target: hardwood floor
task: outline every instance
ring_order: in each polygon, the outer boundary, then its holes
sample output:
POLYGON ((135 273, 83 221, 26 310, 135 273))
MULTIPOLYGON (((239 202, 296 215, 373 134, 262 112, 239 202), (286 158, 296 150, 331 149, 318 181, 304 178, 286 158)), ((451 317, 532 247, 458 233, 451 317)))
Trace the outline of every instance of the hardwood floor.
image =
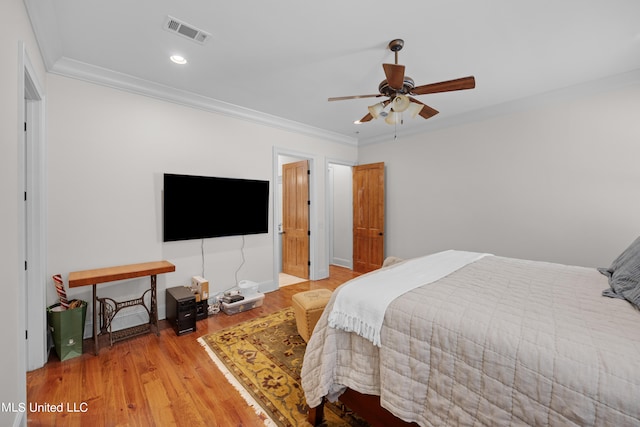
POLYGON ((220 313, 197 322, 197 331, 178 337, 166 321, 160 321, 160 337, 149 334, 114 344, 112 348, 102 347, 98 356, 94 356, 92 341, 85 339, 83 356, 61 362, 53 350, 49 361, 43 368, 27 373, 27 421, 30 426, 219 426, 259 426, 264 424, 219 371, 196 339, 203 335, 291 306, 291 298, 295 293, 311 289, 326 288, 332 290, 358 274, 345 268, 330 266, 330 278, 286 286, 267 294, 261 307, 231 316, 220 313))

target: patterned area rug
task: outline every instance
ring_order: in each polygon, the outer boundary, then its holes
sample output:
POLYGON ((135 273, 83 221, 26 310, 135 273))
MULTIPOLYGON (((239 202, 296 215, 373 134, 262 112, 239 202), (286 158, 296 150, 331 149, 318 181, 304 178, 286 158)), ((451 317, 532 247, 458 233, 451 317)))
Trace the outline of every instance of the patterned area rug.
MULTIPOLYGON (((268 426, 309 426, 306 417, 308 408, 300 384, 300 373, 306 344, 297 332, 292 308, 288 308, 202 337, 198 339, 214 362, 268 426)), ((347 426, 368 426, 365 422, 340 403, 334 404, 328 402, 325 406, 325 421, 323 425, 328 427, 347 426)))

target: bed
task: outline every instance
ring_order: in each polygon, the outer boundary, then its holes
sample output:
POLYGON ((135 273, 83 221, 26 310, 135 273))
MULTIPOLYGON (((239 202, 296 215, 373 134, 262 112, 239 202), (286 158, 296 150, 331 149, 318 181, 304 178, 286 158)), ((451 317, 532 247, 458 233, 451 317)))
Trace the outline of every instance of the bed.
MULTIPOLYGON (((391 425, 381 417, 389 415, 399 425, 406 423, 423 426, 470 425, 512 426, 523 425, 627 426, 640 425, 640 302, 640 237, 607 268, 596 269, 496 256, 485 254, 441 277, 412 288, 389 302, 383 314, 378 342, 355 328, 329 326, 332 311, 353 280, 336 289, 314 331, 308 344, 302 369, 302 385, 310 410, 310 421, 319 422, 324 400, 348 399, 355 411, 375 425, 391 425)), ((367 281, 384 275, 388 287, 397 287, 396 272, 402 271, 405 261, 354 279, 362 296, 367 294, 367 281)))

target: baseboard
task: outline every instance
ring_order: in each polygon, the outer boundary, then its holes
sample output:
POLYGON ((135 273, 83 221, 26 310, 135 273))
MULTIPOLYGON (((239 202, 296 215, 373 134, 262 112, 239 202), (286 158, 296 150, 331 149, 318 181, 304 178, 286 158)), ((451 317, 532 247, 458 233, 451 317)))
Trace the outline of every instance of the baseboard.
MULTIPOLYGON (((112 332, 130 327, 140 325, 149 322, 149 317, 147 311, 141 306, 132 306, 124 309, 115 316, 112 322, 112 332)), ((91 338, 93 333, 93 317, 88 314, 85 323, 83 338, 91 338)), ((266 293, 274 291, 278 289, 277 285, 274 289, 273 280, 261 282, 259 284, 259 292, 266 293)), ((166 305, 163 304, 158 306, 158 320, 162 320, 166 318, 166 305)))
POLYGON ((269 281, 259 282, 259 284, 258 291, 262 293, 268 293, 277 290, 279 287, 277 283, 276 283, 272 280, 267 280, 269 281))
POLYGON ((335 265, 351 269, 353 269, 353 264, 352 260, 348 259, 343 259, 334 257, 331 262, 332 265, 335 265))
MULTIPOLYGON (((125 309, 127 311, 120 311, 114 318, 112 322, 112 331, 116 331, 130 327, 141 325, 149 322, 149 316, 147 312, 143 307, 139 306, 140 307, 129 307, 125 309)), ((92 337, 93 331, 93 318, 88 315, 85 323, 85 327, 83 337, 86 339, 92 337)), ((166 318, 166 306, 162 305, 158 307, 158 320, 162 320, 166 318)))

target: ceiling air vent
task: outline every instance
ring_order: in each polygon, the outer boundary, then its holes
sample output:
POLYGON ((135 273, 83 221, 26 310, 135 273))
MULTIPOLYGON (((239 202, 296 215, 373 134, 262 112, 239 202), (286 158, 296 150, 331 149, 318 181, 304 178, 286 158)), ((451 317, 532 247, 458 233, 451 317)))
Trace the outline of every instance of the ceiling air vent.
POLYGON ((204 44, 212 35, 191 25, 183 22, 173 17, 167 15, 164 25, 164 29, 173 32, 196 42, 204 44))

